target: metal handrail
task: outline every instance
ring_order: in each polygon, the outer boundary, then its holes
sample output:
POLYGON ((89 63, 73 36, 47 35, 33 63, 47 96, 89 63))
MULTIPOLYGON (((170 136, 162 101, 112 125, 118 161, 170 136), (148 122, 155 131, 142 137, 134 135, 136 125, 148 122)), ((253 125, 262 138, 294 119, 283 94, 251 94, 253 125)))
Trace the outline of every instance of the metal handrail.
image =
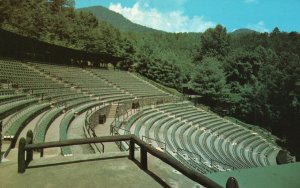
POLYGON ((167 150, 167 144, 165 142, 152 138, 148 137, 143 135, 142 138, 142 140, 146 142, 147 144, 148 142, 147 143, 146 139, 154 141, 158 143, 160 143, 164 145, 164 150, 167 150), (145 137, 145 141, 144 139, 145 137))
MULTIPOLYGON (((222 186, 210 179, 194 170, 188 168, 178 161, 167 154, 161 151, 157 150, 134 135, 107 136, 94 138, 78 139, 74 139, 62 141, 57 141, 42 143, 32 144, 33 134, 31 130, 27 132, 26 140, 24 137, 20 139, 19 143, 18 156, 18 173, 24 173, 28 165, 33 159, 33 150, 48 148, 57 147, 77 145, 96 143, 114 142, 121 141, 130 141, 129 150, 129 160, 135 160, 135 144, 140 145, 140 165, 142 170, 148 170, 147 159, 147 153, 149 153, 153 156, 158 158, 164 162, 168 164, 192 180, 206 187, 211 188, 221 188, 222 186)), ((225 187, 229 188, 238 187, 237 184, 233 184, 232 182, 236 183, 236 179, 229 178, 225 187)))
MULTIPOLYGON (((227 167, 232 168, 230 169, 234 170, 234 167, 231 165, 215 160, 211 159, 209 159, 211 166, 213 166, 215 164, 219 164, 224 166, 227 167)), ((200 159, 201 164, 203 159, 204 160, 202 156, 198 154, 187 150, 182 148, 177 147, 176 150, 182 151, 186 153, 190 153, 190 154, 198 156, 200 159)))

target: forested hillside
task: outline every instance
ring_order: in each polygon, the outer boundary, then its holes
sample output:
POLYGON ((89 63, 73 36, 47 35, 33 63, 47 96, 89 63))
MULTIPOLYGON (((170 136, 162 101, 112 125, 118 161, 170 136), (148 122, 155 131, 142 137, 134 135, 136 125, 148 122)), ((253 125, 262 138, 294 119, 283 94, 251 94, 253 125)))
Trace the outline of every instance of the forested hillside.
POLYGON ((117 65, 120 69, 135 71, 151 79, 180 91, 186 87, 201 96, 199 101, 217 112, 222 111, 228 115, 236 117, 249 123, 256 124, 271 130, 282 138, 286 138, 286 144, 295 155, 300 156, 298 135, 300 131, 300 35, 296 32, 281 32, 277 27, 270 33, 244 32, 240 34, 228 34, 226 28, 220 25, 201 33, 136 32, 132 30, 121 31, 105 21, 98 21, 95 15, 87 11, 74 10, 74 1, 68 0, 27 0, 17 1, 0 1, 0 22, 1 28, 44 41, 90 52, 105 52, 121 58, 117 65))
POLYGON ((81 11, 90 12, 94 14, 96 18, 100 21, 103 21, 109 23, 113 26, 117 28, 122 32, 127 32, 131 31, 138 32, 163 32, 154 29, 139 25, 132 22, 127 19, 121 15, 106 8, 101 6, 92 6, 94 7, 90 7, 77 9, 77 11, 81 11))

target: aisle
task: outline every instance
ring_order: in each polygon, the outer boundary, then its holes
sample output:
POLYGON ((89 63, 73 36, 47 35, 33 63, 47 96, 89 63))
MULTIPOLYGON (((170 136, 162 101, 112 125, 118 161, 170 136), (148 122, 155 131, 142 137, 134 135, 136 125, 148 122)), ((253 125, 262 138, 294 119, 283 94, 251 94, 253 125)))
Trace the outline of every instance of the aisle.
MULTIPOLYGON (((85 118, 86 112, 83 113, 75 118, 71 123, 68 130, 67 135, 68 133, 68 139, 82 138, 86 138, 83 128, 85 122, 85 118)), ((77 145, 71 146, 71 148, 73 155, 80 154, 90 154, 94 153, 92 149, 89 144, 84 144, 86 145, 77 145)))

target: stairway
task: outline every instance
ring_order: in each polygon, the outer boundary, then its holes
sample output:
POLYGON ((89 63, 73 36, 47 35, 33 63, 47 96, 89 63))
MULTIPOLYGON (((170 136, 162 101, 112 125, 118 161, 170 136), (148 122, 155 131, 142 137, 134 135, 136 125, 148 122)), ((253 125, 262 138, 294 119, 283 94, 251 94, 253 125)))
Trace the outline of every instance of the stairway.
POLYGON ((110 110, 107 116, 107 118, 115 118, 116 111, 118 106, 118 104, 115 104, 113 103, 110 108, 110 110))

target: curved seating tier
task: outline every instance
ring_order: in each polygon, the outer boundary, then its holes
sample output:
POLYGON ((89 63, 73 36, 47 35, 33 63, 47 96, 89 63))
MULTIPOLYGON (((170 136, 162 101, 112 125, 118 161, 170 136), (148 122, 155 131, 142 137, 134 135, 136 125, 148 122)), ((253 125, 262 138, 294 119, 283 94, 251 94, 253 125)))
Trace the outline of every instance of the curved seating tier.
MULTIPOLYGON (((59 131, 59 140, 66 140, 68 136, 68 127, 77 114, 83 113, 90 108, 108 102, 138 99, 145 97, 168 96, 168 94, 145 81, 128 72, 104 70, 93 68, 84 69, 77 67, 39 63, 21 62, 13 60, 6 60, 0 59, 0 78, 1 82, 0 93, 0 120, 5 118, 4 129, 4 136, 11 138, 15 142, 20 133, 30 120, 36 117, 42 112, 46 111, 37 122, 34 128, 34 143, 44 142, 48 128, 63 112, 67 111, 60 122, 59 131)), ((237 124, 194 106, 187 102, 173 103, 145 107, 128 118, 126 123, 116 122, 119 134, 133 133, 139 137, 143 137, 154 146, 162 149, 176 159, 180 161, 188 167, 203 173, 209 173, 219 171, 270 165, 275 165, 277 153, 281 148, 277 146, 272 137, 245 126, 237 124)), ((71 155, 72 151, 70 147, 61 147, 62 155, 71 155)))
MULTIPOLYGON (((4 130, 4 135, 12 139, 16 140, 18 136, 30 119, 37 117, 42 111, 46 111, 37 121, 36 125, 31 125, 34 130, 34 142, 39 143, 44 142, 47 131, 49 127, 63 112, 68 111, 60 122, 61 124, 59 134, 61 140, 66 139, 68 127, 75 115, 73 112, 80 113, 95 105, 117 101, 131 100, 141 96, 137 90, 140 85, 145 85, 152 90, 146 90, 147 97, 154 96, 165 96, 166 94, 155 87, 125 72, 121 72, 121 75, 127 75, 129 79, 133 80, 132 84, 138 84, 132 87, 129 85, 125 86, 135 92, 135 93, 118 86, 123 84, 124 80, 119 80, 121 83, 113 83, 103 78, 96 74, 100 69, 84 69, 79 67, 62 65, 48 64, 40 62, 25 62, 9 59, 4 59, 0 58, 0 120, 5 119, 4 130)), ((62 153, 67 155, 71 153, 69 149, 62 148, 62 153)), ((114 71, 107 71, 113 74, 115 74, 114 71)))
POLYGON ((19 100, 19 99, 27 96, 24 94, 18 94, 12 93, 14 94, 0 94, 0 105, 2 105, 6 103, 10 103, 14 101, 15 100, 19 100))
POLYGON ((36 143, 43 143, 45 140, 46 133, 51 123, 63 112, 63 108, 61 107, 55 108, 57 107, 53 108, 43 115, 39 121, 38 121, 36 125, 33 134, 34 132, 34 138, 33 142, 36 143))
POLYGON ((125 93, 114 87, 99 77, 98 77, 94 75, 90 72, 81 68, 77 67, 65 66, 61 65, 43 64, 37 63, 35 64, 30 64, 32 65, 39 70, 57 79, 62 81, 67 84, 68 84, 73 87, 75 87, 81 90, 81 91, 94 96, 99 96, 103 97, 105 96, 109 96, 113 93, 115 94, 124 95, 125 93))
POLYGON ((39 112, 44 109, 50 106, 49 105, 48 103, 43 103, 41 104, 36 104, 24 109, 25 110, 20 111, 12 116, 6 123, 3 128, 4 128, 4 135, 7 136, 14 137, 14 136, 19 129, 20 127, 21 129, 22 124, 27 121, 28 118, 32 116, 35 112, 39 112))
POLYGON ((161 148, 190 168, 197 170, 202 173, 231 170, 239 168, 245 168, 272 165, 276 165, 276 154, 281 148, 260 135, 260 134, 240 125, 234 123, 220 117, 213 113, 208 112, 193 106, 187 102, 181 103, 172 103, 159 105, 146 108, 138 112, 127 119, 125 123, 116 123, 121 126, 119 130, 120 134, 130 132, 142 138, 145 137, 150 144, 161 148), (162 143, 167 143, 165 149, 162 143))
POLYGON ((18 137, 21 132, 26 125, 39 114, 46 110, 50 107, 50 104, 48 103, 40 103, 42 104, 38 104, 32 105, 27 108, 16 113, 8 120, 4 126, 4 137, 6 137, 12 139, 12 142, 11 146, 14 147, 16 143, 18 137))
POLYGON ((162 96, 166 96, 167 94, 163 91, 157 88, 145 81, 141 79, 130 73, 123 71, 113 71, 98 69, 91 69, 90 71, 95 75, 102 78, 104 80, 116 87, 126 92, 133 94, 134 96, 141 97, 162 96))
POLYGON ((21 98, 23 99, 13 101, 9 103, 4 104, 0 106, 0 118, 4 118, 4 117, 9 115, 13 113, 17 110, 20 110, 26 106, 27 106, 35 102, 37 102, 37 99, 31 98, 27 98, 25 99, 21 98))

